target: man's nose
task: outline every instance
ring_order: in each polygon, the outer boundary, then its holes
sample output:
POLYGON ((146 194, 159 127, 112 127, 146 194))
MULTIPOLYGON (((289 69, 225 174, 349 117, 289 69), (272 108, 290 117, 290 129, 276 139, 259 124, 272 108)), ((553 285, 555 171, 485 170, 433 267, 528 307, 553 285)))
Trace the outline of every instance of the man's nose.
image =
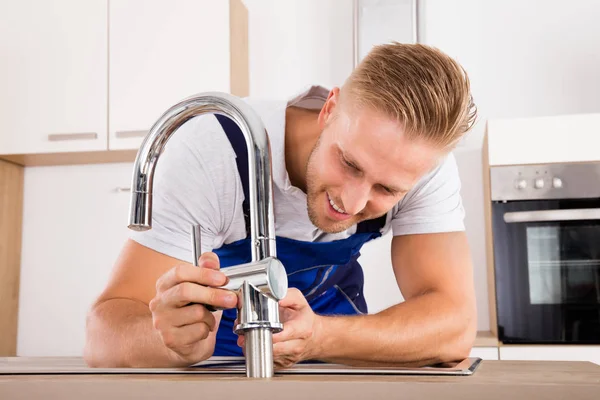
POLYGON ((342 192, 342 199, 344 210, 347 214, 355 215, 364 209, 369 200, 370 192, 370 186, 366 182, 354 181, 349 181, 342 192))

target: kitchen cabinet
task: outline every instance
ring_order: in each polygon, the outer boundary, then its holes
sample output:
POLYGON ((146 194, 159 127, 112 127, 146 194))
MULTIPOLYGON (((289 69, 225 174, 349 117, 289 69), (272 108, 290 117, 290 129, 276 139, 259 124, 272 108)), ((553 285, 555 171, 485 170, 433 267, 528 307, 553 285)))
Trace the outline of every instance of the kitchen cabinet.
POLYGON ((81 356, 85 338, 85 318, 90 306, 105 286, 122 246, 128 235, 129 188, 132 169, 132 163, 113 163, 109 164, 25 168, 24 190, 26 194, 23 206, 22 245, 18 318, 17 355, 60 356, 81 356))
POLYGON ((562 361, 589 361, 600 365, 600 345, 530 345, 505 345, 499 347, 499 355, 501 360, 539 360, 562 361))
POLYGON ((600 138, 597 133, 600 122, 600 112, 583 114, 558 115, 524 118, 505 118, 491 119, 487 122, 485 150, 488 154, 490 166, 573 163, 598 160, 598 154, 596 150, 600 145, 600 138))
POLYGON ((209 0, 123 0, 109 2, 110 39, 109 44, 109 150, 137 149, 143 138, 154 123, 167 109, 181 100, 197 93, 209 91, 230 91, 230 2, 209 0))
POLYGON ((0 118, 2 125, 0 136, 0 154, 14 154, 105 150, 107 141, 107 0, 0 0, 0 50, 2 57, 0 64, 0 118))
POLYGON ((152 124, 171 106, 183 99, 200 92, 221 91, 243 97, 248 95, 248 31, 247 11, 241 0, 218 1, 210 0, 91 0, 83 2, 78 0, 0 0, 0 49, 4 58, 0 68, 0 117, 4 124, 0 137, 0 158, 25 166, 30 166, 132 161, 135 153, 152 124))

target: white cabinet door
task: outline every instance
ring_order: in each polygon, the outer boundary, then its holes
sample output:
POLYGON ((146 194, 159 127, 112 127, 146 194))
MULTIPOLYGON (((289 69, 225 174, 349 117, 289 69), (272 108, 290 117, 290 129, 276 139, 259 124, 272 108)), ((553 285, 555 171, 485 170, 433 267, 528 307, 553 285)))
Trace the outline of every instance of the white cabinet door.
POLYGON ((499 360, 498 347, 473 347, 470 353, 470 357, 478 357, 484 360, 499 360))
POLYGON ((131 163, 114 163, 77 166, 29 167, 25 170, 25 189, 22 253, 19 301, 17 356, 81 356, 85 339, 85 321, 87 311, 106 284, 120 250, 129 233, 127 226, 128 220, 129 192, 117 190, 130 185, 132 168, 131 163))
POLYGON ((103 150, 107 149, 107 0, 0 0, 0 50, 2 57, 0 64, 0 119, 2 126, 0 133, 0 154, 11 154, 103 150))
POLYGON ((109 143, 109 149, 137 149, 146 133, 166 110, 181 100, 197 93, 208 91, 230 91, 230 50, 229 1, 199 0, 120 0, 110 2, 109 15, 110 24, 109 143))
POLYGON ((563 361, 590 361, 600 365, 600 345, 580 345, 567 346, 555 345, 523 346, 512 345, 508 346, 500 346, 500 360, 540 360, 563 361))

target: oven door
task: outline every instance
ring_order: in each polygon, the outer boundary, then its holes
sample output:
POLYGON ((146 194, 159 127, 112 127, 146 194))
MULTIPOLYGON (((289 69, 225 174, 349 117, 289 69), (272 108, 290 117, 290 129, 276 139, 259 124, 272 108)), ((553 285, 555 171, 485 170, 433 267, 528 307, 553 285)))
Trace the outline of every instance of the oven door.
POLYGON ((492 204, 496 295, 499 339, 504 343, 600 343, 600 199, 579 199, 575 200, 541 200, 497 201, 492 204))

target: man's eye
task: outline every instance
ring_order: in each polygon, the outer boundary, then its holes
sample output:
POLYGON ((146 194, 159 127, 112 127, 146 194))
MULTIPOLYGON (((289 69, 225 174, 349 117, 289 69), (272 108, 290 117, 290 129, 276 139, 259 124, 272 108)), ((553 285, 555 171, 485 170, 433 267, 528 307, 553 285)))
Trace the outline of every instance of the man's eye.
POLYGON ((393 196, 397 194, 396 193, 395 191, 388 188, 384 186, 380 186, 381 190, 382 190, 386 193, 393 196))
POLYGON ((357 169, 354 165, 347 161, 348 160, 343 159, 343 163, 349 168, 354 170, 358 170, 357 169))

